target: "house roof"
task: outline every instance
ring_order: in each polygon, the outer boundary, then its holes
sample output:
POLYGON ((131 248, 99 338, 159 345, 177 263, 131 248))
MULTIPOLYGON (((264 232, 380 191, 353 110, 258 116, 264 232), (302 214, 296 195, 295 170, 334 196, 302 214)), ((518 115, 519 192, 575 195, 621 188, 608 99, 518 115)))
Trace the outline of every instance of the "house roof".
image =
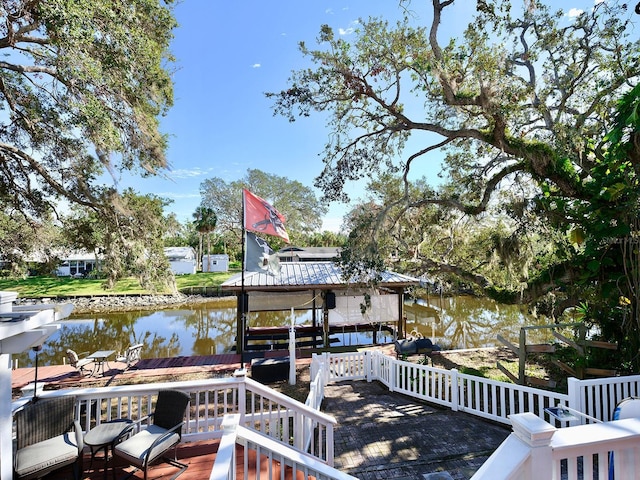
MULTIPOLYGON (((275 276, 265 272, 244 272, 244 290, 279 291, 307 290, 312 288, 326 290, 337 288, 345 288, 348 284, 342 277, 342 270, 335 262, 280 262, 281 270, 280 275, 275 276)), ((379 287, 400 288, 419 284, 419 279, 393 272, 386 271, 381 273, 382 279, 377 283, 379 287)), ((233 291, 239 291, 242 287, 242 274, 239 273, 231 277, 221 285, 222 290, 233 291)))
POLYGON ((338 257, 341 247, 301 247, 289 246, 278 250, 277 255, 281 258, 291 258, 296 257, 302 260, 309 259, 313 259, 329 261, 337 257, 338 257))
POLYGON ((191 247, 186 246, 184 247, 164 247, 164 254, 168 257, 170 261, 183 260, 194 260, 196 255, 195 250, 191 247))

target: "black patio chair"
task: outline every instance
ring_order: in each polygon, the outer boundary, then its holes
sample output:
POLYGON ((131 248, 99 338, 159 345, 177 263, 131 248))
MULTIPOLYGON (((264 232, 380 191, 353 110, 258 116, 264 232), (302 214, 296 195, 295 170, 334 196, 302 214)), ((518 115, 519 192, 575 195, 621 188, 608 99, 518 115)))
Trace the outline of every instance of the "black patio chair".
MULTIPOLYGON (((159 391, 154 411, 149 417, 145 417, 140 421, 153 420, 149 425, 131 437, 114 446, 114 455, 125 459, 133 466, 144 471, 144 479, 147 479, 149 466, 157 460, 162 460, 180 469, 171 479, 176 478, 187 469, 187 465, 177 461, 177 446, 181 440, 181 431, 184 424, 184 418, 190 399, 189 394, 176 390, 164 390, 159 391), (172 447, 174 451, 173 458, 166 457, 165 455, 172 447)), ((135 469, 129 476, 134 475, 135 469)))
POLYGON ((79 422, 75 418, 75 409, 76 401, 74 396, 66 396, 47 399, 36 399, 28 403, 14 415, 16 437, 13 470, 15 479, 27 480, 41 478, 53 471, 65 466, 74 464, 73 472, 76 480, 80 477, 82 470, 82 451, 84 446, 82 432, 79 422))

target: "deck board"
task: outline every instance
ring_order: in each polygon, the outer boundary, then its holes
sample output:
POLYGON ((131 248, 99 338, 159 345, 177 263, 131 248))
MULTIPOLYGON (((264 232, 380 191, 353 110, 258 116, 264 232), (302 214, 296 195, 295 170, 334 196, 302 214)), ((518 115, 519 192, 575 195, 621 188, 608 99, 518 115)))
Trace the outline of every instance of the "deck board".
MULTIPOLYGON (((179 480, 200 480, 209 479, 219 445, 219 440, 209 440, 189 443, 183 443, 178 446, 177 457, 180 462, 185 463, 189 467, 179 476, 179 480)), ((90 455, 84 455, 83 460, 83 474, 80 478, 84 480, 105 480, 104 459, 98 456, 91 465, 90 455)), ((153 464, 148 473, 148 478, 156 480, 169 479, 177 472, 177 468, 165 463, 153 464)), ((255 455, 253 451, 248 462, 249 472, 248 479, 253 480, 257 478, 268 478, 268 465, 263 463, 259 477, 255 472, 255 455)), ((67 480, 74 477, 71 465, 51 473, 42 480, 67 480)), ((126 464, 122 459, 115 457, 115 478, 127 477, 134 469, 126 464)), ((242 446, 237 446, 237 462, 236 466, 237 478, 244 478, 244 466, 242 450, 242 446)), ((289 468, 283 477, 281 477, 278 462, 274 462, 271 470, 274 478, 283 478, 287 480, 292 480, 293 475, 289 468)), ((130 478, 137 479, 144 479, 143 471, 135 471, 130 478)), ((302 472, 298 472, 297 478, 303 480, 302 472)), ((111 469, 107 478, 113 478, 111 469)))
MULTIPOLYGON (((251 359, 255 357, 255 351, 252 355, 246 354, 243 360, 240 354, 230 353, 212 355, 171 357, 142 359, 133 367, 125 370, 126 364, 113 361, 108 362, 109 367, 103 376, 92 377, 82 375, 69 365, 38 366, 38 382, 46 383, 45 389, 54 389, 80 387, 86 386, 91 387, 108 386, 114 382, 125 383, 128 378, 135 379, 138 384, 141 377, 158 377, 164 375, 178 377, 183 374, 209 372, 213 376, 222 376, 231 374, 236 370, 243 367, 250 369, 251 359)), ((12 370, 12 390, 15 398, 20 395, 20 389, 35 380, 35 367, 26 367, 12 370)), ((288 351, 267 351, 260 353, 260 358, 268 358, 284 356, 288 355, 288 351)), ((311 362, 307 355, 304 359, 302 353, 299 349, 296 354, 297 362, 311 362)))

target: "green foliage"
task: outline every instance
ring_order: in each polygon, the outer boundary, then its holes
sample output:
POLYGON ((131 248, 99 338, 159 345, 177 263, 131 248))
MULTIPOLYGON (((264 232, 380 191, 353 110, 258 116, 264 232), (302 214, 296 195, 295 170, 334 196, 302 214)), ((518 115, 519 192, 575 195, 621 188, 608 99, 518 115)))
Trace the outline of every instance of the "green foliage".
POLYGON ((67 236, 67 245, 92 252, 103 251, 104 257, 98 267, 99 272, 105 277, 104 288, 113 289, 117 282, 123 278, 133 275, 137 277, 142 288, 149 290, 157 289, 164 290, 173 288, 173 278, 168 261, 164 253, 164 239, 167 221, 162 210, 167 204, 164 199, 151 195, 139 195, 129 188, 112 201, 115 207, 107 216, 104 211, 100 215, 93 210, 77 208, 72 215, 66 216, 64 232, 67 236))
MULTIPOLYGON (((201 206, 215 212, 217 219, 217 227, 231 253, 240 252, 241 228, 242 188, 246 188, 255 194, 270 202, 286 219, 285 226, 292 244, 298 245, 299 241, 320 229, 323 215, 327 212, 327 205, 320 203, 312 189, 304 186, 299 181, 292 181, 285 177, 271 174, 255 169, 249 169, 243 178, 235 181, 229 182, 217 177, 203 181, 200 186, 201 206)), ((284 243, 276 237, 271 237, 267 240, 274 250, 278 250, 284 243)))
POLYGON ((167 68, 172 59, 168 51, 175 23, 169 2, 161 0, 132 0, 125 2, 110 0, 49 1, 29 1, 3 2, 4 21, 0 30, 0 49, 3 55, 0 71, 2 87, 0 91, 0 183, 5 186, 0 192, 1 200, 33 218, 45 218, 62 198, 75 205, 112 210, 111 198, 115 189, 102 187, 97 178, 108 170, 114 174, 124 170, 147 175, 165 167, 166 137, 159 132, 159 118, 173 103, 172 83, 167 68))
POLYGON ((640 317, 637 305, 640 294, 640 225, 638 172, 640 161, 638 62, 640 47, 626 3, 601 2, 572 19, 540 2, 501 1, 480 3, 462 38, 445 39, 440 28, 446 22, 460 22, 450 16, 451 2, 434 2, 431 25, 419 25, 420 18, 409 16, 393 27, 378 19, 364 20, 353 40, 336 35, 328 26, 322 26, 316 50, 302 44, 300 50, 315 66, 292 73, 287 89, 268 94, 276 112, 292 120, 319 112, 326 118, 329 136, 324 153, 324 168, 315 181, 327 199, 346 199, 349 181, 368 179, 370 196, 348 219, 351 232, 341 260, 347 273, 370 273, 391 264, 401 271, 448 278, 504 300, 533 302, 551 294, 556 312, 585 300, 603 310, 593 321, 603 328, 604 337, 625 339, 629 353, 640 336, 640 317), (633 300, 630 313, 616 325, 604 316, 621 295, 633 300), (415 181, 415 171, 440 170, 440 182, 415 181), (412 151, 404 151, 410 135, 412 151))

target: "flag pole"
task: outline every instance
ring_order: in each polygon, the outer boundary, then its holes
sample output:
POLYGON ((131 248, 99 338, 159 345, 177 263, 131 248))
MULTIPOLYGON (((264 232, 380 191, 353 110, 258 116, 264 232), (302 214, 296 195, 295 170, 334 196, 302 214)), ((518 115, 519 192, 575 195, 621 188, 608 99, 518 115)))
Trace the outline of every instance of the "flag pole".
POLYGON ((236 348, 239 352, 241 357, 241 365, 244 369, 245 332, 246 320, 246 314, 245 307, 248 303, 245 299, 245 241, 246 237, 245 222, 245 206, 244 189, 242 196, 241 221, 241 230, 242 234, 241 243, 241 294, 238 303, 238 307, 240 314, 238 318, 237 333, 237 344, 236 348))

